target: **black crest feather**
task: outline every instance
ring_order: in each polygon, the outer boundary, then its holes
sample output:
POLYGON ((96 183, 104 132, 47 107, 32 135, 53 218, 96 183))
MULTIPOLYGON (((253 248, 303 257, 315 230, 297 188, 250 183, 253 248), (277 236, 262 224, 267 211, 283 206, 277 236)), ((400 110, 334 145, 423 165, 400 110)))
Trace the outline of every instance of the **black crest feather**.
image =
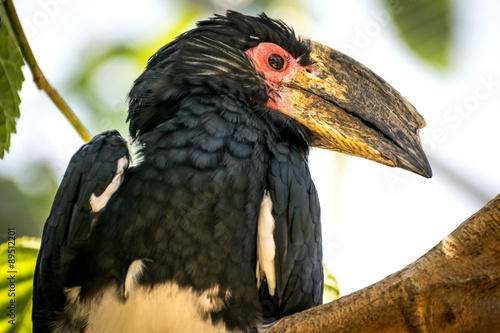
POLYGON ((135 139, 140 135, 148 132, 174 115, 180 102, 188 95, 202 93, 216 95, 228 94, 244 102, 256 105, 265 103, 269 97, 261 76, 257 72, 245 51, 263 42, 275 43, 285 49, 304 66, 311 63, 309 56, 311 47, 308 40, 296 36, 292 28, 279 20, 272 19, 264 14, 254 17, 228 10, 226 15, 216 15, 210 19, 198 22, 197 27, 182 34, 156 52, 149 60, 145 71, 135 82, 130 94, 128 121, 130 121, 130 135, 135 139))

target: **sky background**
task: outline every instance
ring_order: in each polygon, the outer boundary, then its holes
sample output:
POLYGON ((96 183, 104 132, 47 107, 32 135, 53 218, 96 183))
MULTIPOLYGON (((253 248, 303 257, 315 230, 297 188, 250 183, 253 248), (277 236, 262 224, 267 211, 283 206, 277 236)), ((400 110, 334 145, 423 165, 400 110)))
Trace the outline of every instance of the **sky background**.
MULTIPOLYGON (((500 44, 497 39, 500 34, 500 2, 492 0, 474 1, 470 0, 452 1, 454 26, 451 64, 448 70, 437 70, 419 59, 402 41, 381 1, 317 1, 302 2, 302 9, 281 2, 266 11, 269 16, 278 17, 294 27, 297 33, 346 53, 376 72, 399 91, 417 108, 427 121, 427 127, 421 130, 421 138, 434 172, 433 179, 426 179, 402 170, 394 169, 361 159, 314 149, 310 158, 311 173, 318 189, 322 206, 324 257, 325 264, 338 280, 343 295, 367 286, 402 268, 422 255, 500 192, 500 44)), ((126 94, 142 69, 123 59, 101 69, 93 78, 97 100, 105 100, 110 107, 110 116, 96 119, 89 114, 88 107, 77 94, 69 94, 68 82, 91 54, 117 40, 135 45, 147 44, 160 38, 179 23, 178 13, 185 10, 178 2, 146 0, 140 2, 128 0, 41 0, 37 2, 14 1, 38 62, 51 83, 58 89, 93 135, 114 126, 112 119, 126 119, 126 94)), ((72 155, 83 143, 74 130, 44 94, 37 91, 30 72, 24 68, 26 78, 21 95, 21 117, 9 153, 0 163, 0 177, 13 177, 23 190, 35 193, 42 190, 48 179, 38 178, 33 170, 39 160, 47 161, 59 182, 72 155)), ((248 4, 250 0, 214 0, 218 12, 248 4)), ((207 18, 210 14, 202 11, 195 14, 190 29, 196 20, 207 18)), ((247 10, 246 14, 256 14, 262 10, 247 10)))

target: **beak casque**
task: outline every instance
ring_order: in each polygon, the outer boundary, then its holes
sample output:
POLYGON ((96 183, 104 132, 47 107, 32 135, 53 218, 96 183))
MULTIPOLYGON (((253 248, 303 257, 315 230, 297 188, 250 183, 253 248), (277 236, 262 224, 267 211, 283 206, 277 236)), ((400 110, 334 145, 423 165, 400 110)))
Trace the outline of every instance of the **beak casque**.
POLYGON ((312 42, 311 57, 314 63, 315 71, 296 70, 288 81, 281 83, 287 91, 284 102, 291 108, 290 116, 306 126, 313 133, 312 146, 331 150, 375 161, 389 166, 402 168, 428 178, 432 176, 431 168, 423 150, 418 133, 419 129, 425 126, 425 120, 403 96, 377 75, 367 68, 353 59, 337 51, 318 43, 312 42))

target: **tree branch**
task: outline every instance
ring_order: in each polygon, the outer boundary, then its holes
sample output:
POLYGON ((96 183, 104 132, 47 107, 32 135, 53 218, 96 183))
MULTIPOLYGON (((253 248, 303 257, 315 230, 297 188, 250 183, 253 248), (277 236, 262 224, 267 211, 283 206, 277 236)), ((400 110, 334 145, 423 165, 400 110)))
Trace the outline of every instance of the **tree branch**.
POLYGON ((45 91, 52 101, 72 125, 85 142, 89 142, 92 136, 90 134, 63 99, 47 80, 37 63, 26 37, 17 14, 12 0, 4 0, 1 4, 5 9, 9 20, 14 31, 15 36, 24 58, 32 73, 34 81, 39 89, 45 91))
POLYGON ((383 332, 387 333, 396 332, 496 332, 500 327, 500 194, 465 222, 422 257, 402 270, 389 276, 377 283, 327 304, 285 318, 269 332, 275 333, 282 332, 383 332))

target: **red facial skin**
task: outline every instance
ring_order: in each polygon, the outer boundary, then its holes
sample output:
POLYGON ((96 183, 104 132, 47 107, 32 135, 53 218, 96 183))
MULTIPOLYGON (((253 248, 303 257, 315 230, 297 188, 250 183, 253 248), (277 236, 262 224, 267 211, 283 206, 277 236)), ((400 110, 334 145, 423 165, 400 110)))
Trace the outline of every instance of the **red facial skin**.
POLYGON ((260 43, 260 44, 246 51, 246 53, 251 59, 255 65, 258 71, 262 72, 265 76, 267 81, 270 98, 266 106, 286 114, 290 115, 294 112, 285 101, 285 96, 289 89, 282 84, 290 80, 296 71, 303 71, 314 74, 317 70, 314 66, 301 66, 291 55, 291 54, 279 46, 273 43, 260 43), (284 66, 280 69, 274 69, 269 63, 269 57, 274 54, 280 56, 284 61, 284 66))

